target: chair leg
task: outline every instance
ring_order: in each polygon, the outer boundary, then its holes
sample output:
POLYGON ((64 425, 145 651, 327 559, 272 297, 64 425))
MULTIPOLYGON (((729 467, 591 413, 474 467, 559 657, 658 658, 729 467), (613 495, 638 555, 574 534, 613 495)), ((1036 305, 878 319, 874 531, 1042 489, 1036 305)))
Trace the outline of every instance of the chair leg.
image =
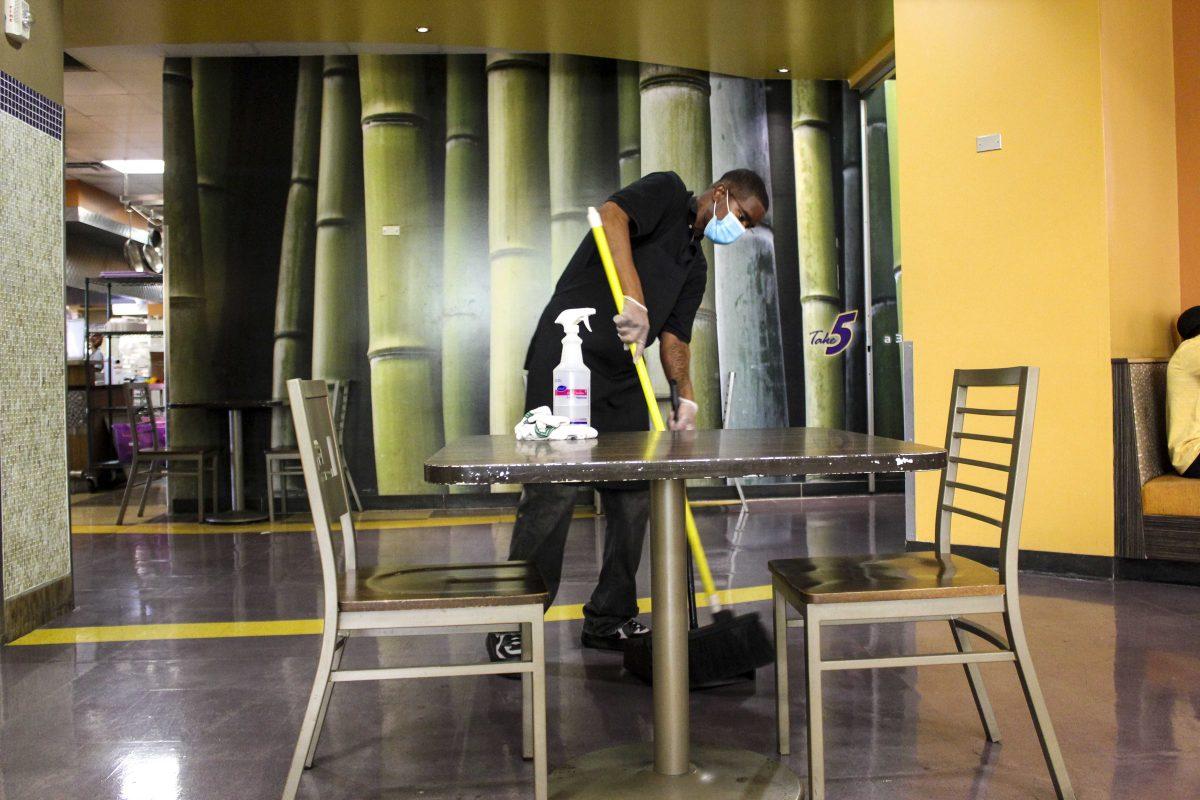
POLYGON ((273 459, 267 454, 265 461, 268 494, 267 498, 268 502, 268 511, 269 523, 273 525, 275 521, 276 479, 277 476, 273 470, 273 459))
MULTIPOLYGON (((534 756, 533 729, 533 698, 532 673, 522 673, 521 677, 522 689, 522 755, 524 760, 531 760, 534 756)), ((531 650, 527 643, 531 642, 531 626, 528 622, 521 625, 522 651, 522 660, 529 662, 532 658, 531 650)))
POLYGON ((137 513, 137 517, 143 517, 150 488, 153 482, 156 478, 155 474, 157 465, 157 461, 151 461, 149 467, 146 480, 141 497, 137 513))
POLYGON ((808 760, 808 793, 805 800, 824 800, 823 723, 821 663, 820 621, 812 611, 811 605, 804 608, 804 642, 806 658, 807 744, 808 760))
POLYGON ((123 495, 115 525, 122 525, 127 507, 131 497, 138 470, 139 462, 135 453, 131 464, 126 486, 123 495))
POLYGON ((1015 664, 1019 680, 1022 687, 1057 796, 1061 800, 1074 800, 1075 796, 1050 717, 1034 668, 1024 631, 1017 599, 1011 595, 1008 600, 1009 605, 1003 616, 1008 639, 1016 658, 1015 664))
POLYGON ((790 699, 788 681, 788 661, 786 616, 787 604, 781 593, 775 590, 773 594, 774 607, 775 673, 777 717, 777 747, 780 755, 790 755, 790 699))
POLYGON ((534 670, 532 674, 532 697, 533 749, 535 800, 547 800, 548 794, 547 764, 546 696, 544 624, 540 605, 536 611, 537 619, 530 624, 530 647, 534 670))
POLYGON ((211 496, 212 498, 212 509, 214 513, 219 512, 219 476, 220 460, 218 454, 212 456, 211 468, 212 488, 211 496))
POLYGON ((359 494, 354 481, 348 467, 343 458, 342 463, 343 473, 356 509, 358 512, 362 512, 363 508, 359 494))
MULTIPOLYGON (((321 701, 316 723, 305 759, 305 769, 312 767, 316 751, 334 686, 333 682, 329 681, 321 701)), ((347 646, 349 637, 343 635, 335 646, 331 669, 331 673, 338 670, 347 646)))
MULTIPOLYGON (((967 663, 963 665, 977 711, 980 717, 986 737, 990 742, 996 743, 1000 742, 999 730, 978 664, 967 663)), ((972 651, 969 636, 959 629, 954 619, 950 619, 949 624, 959 653, 967 653, 972 651)))
POLYGON ((197 501, 198 505, 197 512, 197 522, 204 523, 205 503, 204 482, 205 483, 204 457, 200 456, 197 462, 196 478, 197 482, 197 501))
POLYGON ((312 688, 293 755, 281 800, 294 800, 310 746, 315 733, 319 712, 329 685, 329 680, 335 651, 336 627, 327 620, 312 688))

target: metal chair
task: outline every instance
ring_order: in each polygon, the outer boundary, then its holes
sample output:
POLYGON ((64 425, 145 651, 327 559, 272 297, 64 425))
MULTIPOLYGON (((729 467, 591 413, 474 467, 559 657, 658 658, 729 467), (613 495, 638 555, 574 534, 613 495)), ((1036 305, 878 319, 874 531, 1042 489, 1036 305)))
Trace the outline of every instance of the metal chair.
POLYGON ((121 526, 139 476, 143 479, 143 488, 137 515, 143 517, 150 486, 158 478, 163 476, 196 477, 197 520, 203 522, 205 504, 204 479, 206 469, 211 470, 213 510, 217 508, 217 473, 220 455, 218 450, 203 447, 183 448, 159 448, 156 424, 158 418, 153 398, 154 388, 148 383, 130 383, 125 385, 125 406, 132 442, 132 460, 116 523, 121 526), (139 439, 138 430, 148 425, 152 432, 152 447, 144 450, 139 439), (172 463, 184 465, 184 469, 175 468, 172 463))
POLYGON ((807 799, 824 800, 822 675, 830 671, 962 663, 987 739, 998 743, 999 733, 978 665, 987 662, 1014 662, 1058 799, 1075 797, 1035 672, 1023 628, 1018 590, 1018 552, 1039 373, 1033 366, 990 370, 959 370, 955 372, 946 440, 947 465, 941 474, 935 552, 877 556, 796 558, 769 562, 773 585, 776 656, 778 747, 781 754, 790 753, 787 650, 787 627, 803 627, 805 648, 809 770, 807 799), (957 649, 946 653, 827 660, 821 653, 821 633, 830 625, 905 622, 947 621, 957 649), (956 516, 972 519, 1000 530, 999 571, 951 553, 951 520, 956 516), (997 408, 996 399, 973 406, 968 402, 968 389, 1001 392, 993 387, 1015 387, 1015 405, 997 408), (1002 614, 1005 636, 964 617, 984 613, 1002 614), (998 649, 975 651, 965 634, 972 634, 998 649), (976 510, 984 503, 998 504, 1000 510, 985 514, 976 510), (800 619, 787 620, 788 605, 801 612, 800 619), (999 481, 986 476, 1004 474, 1004 490, 998 490, 999 481), (970 445, 972 457, 963 456, 963 445, 970 445))
POLYGON ((325 382, 293 379, 286 382, 315 529, 323 580, 323 631, 316 673, 283 793, 283 800, 294 799, 303 770, 311 766, 334 684, 349 681, 520 673, 523 693, 523 757, 533 760, 535 797, 540 800, 547 798, 543 604, 548 594, 534 567, 525 562, 421 565, 379 565, 369 570, 358 569, 355 533, 325 382), (341 661, 350 637, 411 635, 425 633, 475 633, 505 630, 522 632, 525 661, 341 670, 341 661), (332 531, 336 524, 341 528, 343 570, 335 554, 332 531))
MULTIPOLYGON (((269 521, 274 524, 277 479, 280 490, 278 496, 281 503, 281 511, 285 516, 288 512, 288 483, 290 478, 303 476, 299 451, 296 447, 274 447, 265 451, 269 521)), ((337 440, 341 449, 349 402, 350 380, 331 380, 326 382, 330 393, 337 440)), ((357 512, 361 512, 363 508, 357 489, 344 460, 341 467, 357 512)))

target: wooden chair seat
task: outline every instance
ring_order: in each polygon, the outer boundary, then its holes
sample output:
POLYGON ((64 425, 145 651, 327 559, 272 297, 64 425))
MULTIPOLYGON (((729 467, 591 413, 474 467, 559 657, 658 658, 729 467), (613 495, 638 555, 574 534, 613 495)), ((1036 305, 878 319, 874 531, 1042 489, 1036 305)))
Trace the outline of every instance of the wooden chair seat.
POLYGON ((349 571, 339 576, 339 610, 344 611, 401 611, 425 609, 484 607, 544 603, 548 595, 541 577, 530 564, 521 562, 466 564, 413 564, 380 566, 370 571, 361 570, 349 571))
POLYGON ((272 447, 264 451, 269 455, 279 457, 292 457, 296 459, 300 459, 300 453, 298 447, 272 447))
POLYGON ((940 558, 935 552, 868 556, 796 558, 769 561, 769 569, 776 579, 775 584, 793 604, 887 601, 1002 595, 1006 592, 996 571, 978 562, 956 555, 940 558))
POLYGON ((171 448, 152 450, 142 450, 138 453, 142 460, 151 460, 161 458, 163 459, 189 456, 194 457, 216 457, 219 453, 211 448, 197 447, 177 447, 171 448))

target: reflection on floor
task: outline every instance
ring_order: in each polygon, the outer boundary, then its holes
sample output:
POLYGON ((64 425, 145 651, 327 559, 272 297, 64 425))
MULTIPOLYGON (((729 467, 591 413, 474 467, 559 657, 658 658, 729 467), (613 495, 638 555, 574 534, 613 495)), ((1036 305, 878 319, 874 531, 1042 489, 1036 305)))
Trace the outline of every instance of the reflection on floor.
MULTIPOLYGON (((159 506, 136 533, 108 534, 116 508, 93 500, 74 510, 77 610, 54 625, 60 643, 0 649, 0 799, 166 800, 170 798, 277 798, 311 679, 318 640, 311 633, 319 601, 316 553, 302 515, 267 533, 265 524, 231 532, 183 523, 162 528, 159 506), (86 630, 126 630, 113 641, 86 642, 86 630), (252 622, 233 637, 228 629, 195 624, 252 622)), ((1169 585, 1093 582, 1025 575, 1023 603, 1031 644, 1076 789, 1081 798, 1200 797, 1200 590, 1169 585)), ((962 672, 954 667, 835 673, 827 678, 825 727, 830 798, 1049 798, 1053 795, 1015 677, 1009 665, 983 665, 1005 740, 1000 746, 985 746, 962 672)), ((492 677, 343 685, 336 691, 315 767, 301 784, 303 798, 515 798, 528 796, 529 767, 520 759, 519 685, 492 677)), ((721 585, 748 599, 766 582, 766 560, 783 555, 896 549, 902 545, 902 506, 896 497, 759 502, 740 531, 735 510, 711 506, 696 515, 721 585)), ((650 691, 622 673, 617 657, 578 648, 579 622, 563 611, 548 627, 550 766, 606 745, 648 740, 651 730, 650 691)), ((486 513, 371 512, 361 547, 364 560, 486 560, 506 553, 511 516, 486 513)), ((692 696, 693 740, 773 752, 772 674, 766 668, 750 683, 692 696)), ((432 652, 464 660, 482 655, 478 638, 420 637, 420 644, 358 640, 349 651, 347 665, 416 664, 432 652)), ((899 625, 833 633, 829 648, 846 655, 949 646, 945 626, 899 625)), ((585 515, 574 523, 559 603, 564 610, 587 599, 598 568, 597 522, 585 515)), ((804 774, 803 731, 796 729, 789 765, 804 774)), ((802 720, 803 696, 792 699, 795 720, 802 720)), ((648 594, 648 559, 643 561, 641 594, 648 594)), ((743 603, 740 610, 768 611, 762 601, 743 603)))

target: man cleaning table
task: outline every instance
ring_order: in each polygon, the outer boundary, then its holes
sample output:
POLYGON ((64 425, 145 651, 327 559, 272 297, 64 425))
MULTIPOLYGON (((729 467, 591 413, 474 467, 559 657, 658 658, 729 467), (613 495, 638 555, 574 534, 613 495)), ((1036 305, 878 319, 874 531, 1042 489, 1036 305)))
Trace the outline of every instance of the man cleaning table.
MULTIPOLYGON (((623 313, 608 319, 613 300, 592 234, 586 235, 565 269, 531 339, 525 365, 528 371, 526 409, 548 405, 552 397, 552 372, 559 359, 562 330, 554 320, 568 308, 597 308, 593 332, 583 340, 584 361, 591 372, 591 424, 599 433, 648 430, 648 413, 627 344, 636 344, 638 353, 658 339, 665 376, 677 383, 681 402, 668 423, 672 430, 694 429, 698 410, 690 377, 690 341, 693 322, 707 286, 707 263, 699 243, 706 236, 717 245, 728 245, 762 220, 770 204, 763 178, 748 169, 730 170, 696 198, 674 172, 652 173, 615 193, 599 211, 625 297, 623 313)), ((583 647, 621 652, 627 639, 648 635, 649 629, 637 621, 636 580, 649 511, 649 494, 643 482, 598 484, 607 525, 602 567, 596 588, 584 608, 583 647)), ((523 487, 508 558, 531 561, 538 569, 549 591, 547 606, 552 603, 560 583, 564 550, 578 484, 529 484, 523 487)), ((492 633, 487 636, 487 651, 493 662, 521 658, 521 637, 515 633, 492 633)))

